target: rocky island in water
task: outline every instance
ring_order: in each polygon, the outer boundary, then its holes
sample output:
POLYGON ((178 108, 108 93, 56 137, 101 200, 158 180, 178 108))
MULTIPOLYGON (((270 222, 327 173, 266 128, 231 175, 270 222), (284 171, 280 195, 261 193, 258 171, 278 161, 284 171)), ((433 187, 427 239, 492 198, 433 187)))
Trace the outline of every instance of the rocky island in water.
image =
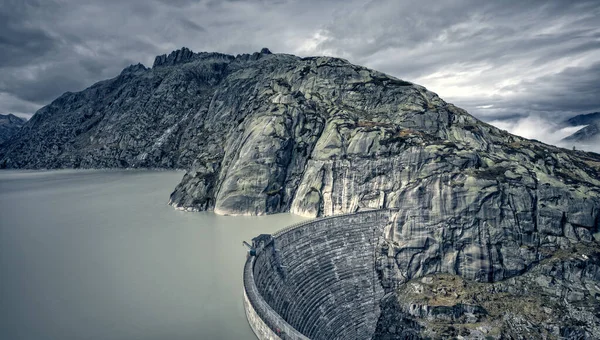
MULTIPOLYGON (((390 213, 381 229, 379 261, 366 263, 362 256, 347 255, 354 268, 379 266, 371 283, 379 293, 368 338, 379 339, 428 338, 539 338, 600 339, 600 155, 590 152, 567 150, 516 136, 482 122, 423 87, 337 58, 273 54, 267 49, 251 54, 195 53, 185 48, 157 57, 151 69, 139 64, 126 68, 116 77, 98 83, 79 93, 66 93, 38 111, 16 134, 0 146, 0 168, 176 168, 188 170, 171 195, 169 203, 178 209, 232 215, 256 215, 287 212, 315 218, 382 209, 390 213)), ((313 338, 340 338, 340 334, 315 331, 313 338)), ((308 271, 316 274, 332 268, 318 265, 308 271)), ((301 321, 286 320, 291 326, 304 325, 301 321)), ((331 306, 343 306, 345 301, 330 301, 331 306)), ((344 227, 336 228, 335 233, 346 233, 344 227)), ((324 308, 315 308, 313 313, 325 313, 324 308)), ((271 296, 276 301, 287 297, 271 296)))

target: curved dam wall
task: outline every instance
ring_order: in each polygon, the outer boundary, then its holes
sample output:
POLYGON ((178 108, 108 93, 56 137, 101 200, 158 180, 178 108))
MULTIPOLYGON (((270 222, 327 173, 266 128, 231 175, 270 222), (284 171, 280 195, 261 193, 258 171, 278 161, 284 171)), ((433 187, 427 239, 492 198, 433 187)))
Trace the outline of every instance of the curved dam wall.
POLYGON ((383 232, 390 219, 392 210, 376 210, 325 218, 306 222, 286 228, 274 234, 257 249, 255 256, 249 256, 244 269, 244 303, 249 322, 259 339, 369 339, 373 335, 380 312, 379 304, 384 292, 375 269, 376 253, 379 242, 383 241, 383 232))

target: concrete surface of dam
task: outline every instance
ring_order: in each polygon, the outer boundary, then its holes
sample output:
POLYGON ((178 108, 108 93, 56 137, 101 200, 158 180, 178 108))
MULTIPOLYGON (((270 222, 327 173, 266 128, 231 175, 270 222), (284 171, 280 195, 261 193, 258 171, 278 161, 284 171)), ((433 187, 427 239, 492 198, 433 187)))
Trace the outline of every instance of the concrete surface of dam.
POLYGON ((383 233, 394 211, 390 210, 374 210, 319 219, 288 227, 272 235, 261 235, 254 239, 244 270, 244 304, 249 323, 259 339, 369 339, 373 335, 380 313, 379 304, 384 292, 376 271, 376 254, 383 239, 383 233))

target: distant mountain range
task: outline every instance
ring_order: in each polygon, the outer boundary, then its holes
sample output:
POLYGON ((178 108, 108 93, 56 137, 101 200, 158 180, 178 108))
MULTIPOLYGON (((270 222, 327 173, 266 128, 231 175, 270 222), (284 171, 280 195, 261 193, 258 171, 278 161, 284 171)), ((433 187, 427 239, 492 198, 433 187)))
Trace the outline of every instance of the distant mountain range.
POLYGON ((571 135, 563 139, 564 141, 575 142, 589 142, 593 139, 600 137, 600 112, 594 112, 594 113, 578 115, 567 120, 563 123, 567 126, 578 126, 587 125, 571 135))
POLYGON ((21 127, 25 124, 26 120, 22 118, 16 116, 12 114, 5 114, 7 115, 0 114, 0 145, 6 141, 16 133, 20 130, 21 127))

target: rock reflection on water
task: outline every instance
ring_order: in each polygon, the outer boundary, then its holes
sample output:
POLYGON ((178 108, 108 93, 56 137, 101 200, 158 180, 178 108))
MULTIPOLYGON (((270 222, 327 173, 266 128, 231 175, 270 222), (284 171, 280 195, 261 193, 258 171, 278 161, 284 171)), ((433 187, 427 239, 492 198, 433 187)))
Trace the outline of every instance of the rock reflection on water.
POLYGON ((63 170, 38 172, 24 171, 0 171, 0 339, 255 339, 245 318, 242 303, 242 271, 246 250, 240 243, 262 233, 270 233, 287 225, 301 221, 302 217, 286 214, 258 217, 227 217, 206 213, 188 213, 177 211, 167 205, 169 194, 182 177, 183 172, 165 171, 84 171, 63 170))

